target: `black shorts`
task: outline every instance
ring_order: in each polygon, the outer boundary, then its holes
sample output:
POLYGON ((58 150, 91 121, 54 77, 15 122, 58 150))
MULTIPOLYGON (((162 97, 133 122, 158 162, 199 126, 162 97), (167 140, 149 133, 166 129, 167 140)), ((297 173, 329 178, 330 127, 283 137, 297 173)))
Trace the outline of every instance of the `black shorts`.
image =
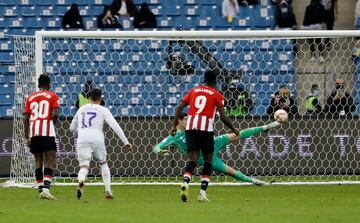
POLYGON ((33 136, 35 137, 31 137, 30 150, 31 153, 43 153, 47 151, 55 151, 57 150, 55 141, 55 137, 41 136, 33 136))
POLYGON ((201 150, 203 154, 214 152, 214 133, 212 132, 203 131, 195 130, 187 130, 185 133, 186 139, 187 149, 188 153, 190 151, 199 151, 201 150))

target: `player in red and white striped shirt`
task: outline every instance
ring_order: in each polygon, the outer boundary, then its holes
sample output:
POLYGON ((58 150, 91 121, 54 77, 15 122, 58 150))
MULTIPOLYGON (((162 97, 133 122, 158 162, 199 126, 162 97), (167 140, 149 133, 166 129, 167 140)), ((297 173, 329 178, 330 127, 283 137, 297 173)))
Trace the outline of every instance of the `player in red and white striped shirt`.
POLYGON ((41 74, 38 80, 38 85, 39 91, 32 93, 26 100, 24 112, 24 122, 25 144, 30 147, 30 152, 34 154, 36 167, 35 172, 36 179, 40 193, 39 197, 45 199, 56 199, 49 193, 50 186, 53 176, 53 169, 55 162, 56 154, 55 131, 54 125, 55 125, 58 119, 59 97, 54 93, 50 91, 50 78, 45 74, 41 74))
POLYGON ((197 164, 198 156, 198 152, 201 150, 205 161, 202 173, 201 186, 200 194, 197 201, 208 201, 206 194, 206 190, 209 182, 212 169, 212 158, 214 150, 214 119, 217 110, 220 116, 220 120, 227 126, 237 135, 239 135, 239 131, 235 129, 230 120, 225 114, 224 107, 224 99, 222 94, 215 89, 216 85, 216 73, 213 71, 206 71, 204 75, 205 77, 205 86, 199 86, 192 89, 189 92, 182 100, 176 111, 171 132, 172 136, 176 133, 176 127, 178 124, 179 117, 186 106, 189 105, 188 120, 185 133, 189 160, 186 166, 182 185, 181 186, 181 199, 185 202, 188 198, 188 185, 191 179, 194 170, 197 164))

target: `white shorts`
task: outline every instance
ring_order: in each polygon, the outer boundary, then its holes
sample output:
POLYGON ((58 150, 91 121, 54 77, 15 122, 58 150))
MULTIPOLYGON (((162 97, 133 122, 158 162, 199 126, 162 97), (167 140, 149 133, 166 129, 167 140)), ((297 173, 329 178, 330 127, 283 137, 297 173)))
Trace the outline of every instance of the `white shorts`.
POLYGON ((104 144, 78 144, 77 147, 77 156, 79 163, 80 166, 89 166, 93 153, 97 160, 101 162, 105 162, 107 154, 106 149, 104 144))

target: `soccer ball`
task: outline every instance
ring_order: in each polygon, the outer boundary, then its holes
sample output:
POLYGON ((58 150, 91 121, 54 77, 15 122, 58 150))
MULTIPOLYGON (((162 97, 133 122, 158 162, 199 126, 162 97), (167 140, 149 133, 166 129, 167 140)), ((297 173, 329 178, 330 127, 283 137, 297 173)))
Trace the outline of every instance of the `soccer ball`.
POLYGON ((277 110, 274 114, 274 117, 275 121, 282 123, 287 121, 288 119, 288 114, 285 110, 281 109, 277 110))

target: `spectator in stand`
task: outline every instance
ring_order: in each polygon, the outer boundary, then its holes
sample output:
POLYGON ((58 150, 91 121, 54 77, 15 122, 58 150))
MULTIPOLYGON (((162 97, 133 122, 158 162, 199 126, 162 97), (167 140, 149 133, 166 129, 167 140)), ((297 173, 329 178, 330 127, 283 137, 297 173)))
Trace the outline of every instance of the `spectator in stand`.
POLYGON ((111 13, 116 17, 133 17, 136 15, 137 11, 136 7, 133 1, 131 0, 113 0, 113 1, 110 7, 111 9, 111 13))
POLYGON ((357 24, 357 20, 359 16, 360 18, 360 0, 358 0, 356 4, 355 11, 355 26, 360 26, 360 24, 357 24))
MULTIPOLYGON (((338 1, 336 0, 322 0, 322 4, 323 4, 325 11, 325 15, 324 13, 326 24, 326 29, 329 30, 333 30, 334 23, 338 14, 338 1)), ((330 48, 330 38, 326 38, 325 41, 325 46, 326 48, 330 48)))
POLYGON ((122 27, 118 22, 116 17, 113 16, 111 12, 110 7, 109 5, 105 5, 104 8, 103 12, 102 14, 98 16, 97 20, 97 24, 98 28, 104 29, 107 28, 117 29, 121 29, 122 27))
POLYGON ((337 79, 335 83, 335 90, 333 90, 331 94, 327 97, 325 107, 325 114, 330 115, 347 115, 351 114, 351 112, 355 111, 355 107, 354 102, 352 97, 349 93, 345 91, 344 86, 344 80, 342 79, 337 79))
MULTIPOLYGON (((311 0, 311 4, 306 7, 304 19, 303 24, 303 29, 315 29, 325 29, 326 25, 325 14, 325 10, 322 4, 321 5, 321 0, 311 0)), ((309 39, 310 48, 311 52, 311 57, 310 61, 315 63, 316 59, 316 47, 318 50, 320 55, 319 57, 319 61, 323 63, 324 61, 325 63, 324 52, 324 47, 322 43, 321 38, 318 38, 314 39, 309 39)))
POLYGON ((241 85, 237 85, 232 83, 232 84, 228 85, 228 88, 224 90, 224 95, 226 102, 226 111, 229 116, 238 116, 242 117, 247 115, 252 109, 253 107, 253 102, 249 93, 245 88, 245 87, 241 85))
MULTIPOLYGON (((90 98, 89 92, 94 89, 93 84, 94 83, 90 80, 88 80, 85 84, 84 89, 80 94, 79 92, 78 98, 75 104, 75 108, 79 109, 81 107, 85 105, 90 103, 90 101, 89 96, 90 98)), ((103 99, 100 105, 105 106, 105 103, 103 99)))
POLYGON ((284 0, 279 3, 279 12, 277 13, 276 20, 276 29, 291 29, 295 30, 297 25, 295 16, 291 9, 290 8, 287 1, 285 0, 284 0))
POLYGON ((64 15, 62 22, 62 28, 65 29, 84 29, 84 26, 83 21, 78 9, 78 5, 76 4, 72 4, 70 8, 64 15))
POLYGON ((258 0, 237 0, 238 4, 238 5, 245 6, 252 5, 256 5, 258 4, 258 0))
POLYGON ((151 12, 147 3, 142 3, 141 7, 139 11, 135 16, 134 21, 134 27, 137 28, 157 28, 157 23, 155 15, 151 12))
POLYGON ((321 112, 322 108, 319 102, 319 98, 320 94, 319 88, 317 84, 313 84, 307 97, 306 98, 305 102, 306 112, 309 115, 319 114, 321 112))
POLYGON ((236 17, 239 12, 239 6, 237 0, 223 0, 222 7, 222 13, 223 17, 227 17, 227 19, 229 23, 233 21, 233 17, 236 17))
POLYGON ((275 93, 274 97, 271 99, 269 107, 267 109, 267 114, 269 115, 273 115, 276 110, 282 109, 288 112, 289 116, 294 116, 298 114, 298 109, 297 104, 295 98, 290 95, 290 90, 287 88, 280 88, 278 92, 277 91, 278 94, 275 93))

